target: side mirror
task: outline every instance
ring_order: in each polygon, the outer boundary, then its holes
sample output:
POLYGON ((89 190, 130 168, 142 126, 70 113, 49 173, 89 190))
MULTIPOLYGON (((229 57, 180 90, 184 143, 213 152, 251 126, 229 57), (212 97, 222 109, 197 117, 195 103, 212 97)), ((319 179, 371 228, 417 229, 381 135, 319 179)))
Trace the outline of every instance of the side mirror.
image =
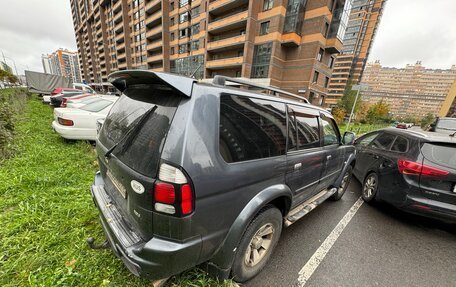
POLYGON ((354 134, 356 133, 346 131, 343 136, 342 143, 345 145, 352 145, 354 143, 356 135, 354 134))

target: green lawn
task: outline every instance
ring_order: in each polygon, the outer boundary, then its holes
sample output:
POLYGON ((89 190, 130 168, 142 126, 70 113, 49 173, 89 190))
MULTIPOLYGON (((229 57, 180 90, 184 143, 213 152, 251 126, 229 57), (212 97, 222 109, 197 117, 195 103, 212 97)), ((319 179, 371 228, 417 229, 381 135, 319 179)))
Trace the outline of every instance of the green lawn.
MULTIPOLYGON (((94 148, 87 142, 66 142, 51 130, 52 111, 48 106, 44 105, 35 96, 28 101, 21 119, 16 125, 15 156, 0 163, 0 286, 152 286, 149 281, 137 278, 129 273, 120 260, 116 258, 110 250, 92 250, 88 248, 85 239, 91 236, 101 239, 103 235, 89 191, 93 176, 97 169, 94 148)), ((218 284, 201 271, 194 269, 171 279, 166 286, 228 286, 232 283, 228 281, 223 284, 218 284)))
MULTIPOLYGON (((392 125, 386 124, 365 124, 355 123, 351 123, 349 129, 351 131, 357 134, 357 135, 361 135, 369 132, 384 128, 391 126, 392 125)), ((340 125, 339 124, 339 128, 342 135, 346 130, 346 128, 347 124, 345 123, 340 125)))

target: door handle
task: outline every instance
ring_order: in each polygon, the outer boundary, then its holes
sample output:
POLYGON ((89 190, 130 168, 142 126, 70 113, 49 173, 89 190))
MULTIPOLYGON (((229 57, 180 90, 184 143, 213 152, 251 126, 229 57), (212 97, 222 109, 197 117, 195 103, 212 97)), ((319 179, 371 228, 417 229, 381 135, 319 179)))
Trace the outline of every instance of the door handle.
POLYGON ((329 160, 332 158, 332 155, 327 155, 326 159, 329 160))
POLYGON ((297 170, 301 168, 302 167, 302 163, 296 163, 294 166, 294 170, 297 170))

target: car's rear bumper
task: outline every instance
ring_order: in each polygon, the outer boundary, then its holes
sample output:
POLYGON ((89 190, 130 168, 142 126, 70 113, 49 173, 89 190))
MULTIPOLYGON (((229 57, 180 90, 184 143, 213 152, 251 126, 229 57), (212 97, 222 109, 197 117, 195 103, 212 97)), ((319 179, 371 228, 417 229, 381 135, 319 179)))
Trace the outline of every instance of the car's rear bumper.
POLYGON ((54 121, 52 123, 52 127, 58 134, 64 138, 74 140, 86 140, 95 141, 97 136, 96 130, 88 129, 84 129, 67 126, 60 125, 58 122, 54 121))
POLYGON ((449 221, 456 222, 456 206, 451 204, 446 203, 429 199, 424 197, 407 195, 405 203, 401 208, 409 212, 422 215, 427 217, 449 221))
POLYGON ((198 261, 201 249, 201 238, 199 237, 183 242, 177 242, 154 237, 148 241, 143 240, 138 233, 132 229, 119 212, 104 188, 104 183, 99 173, 97 173, 91 191, 94 202, 100 212, 100 220, 110 246, 114 253, 123 261, 126 266, 134 275, 154 279, 159 279, 166 278, 179 273, 196 265, 198 261))

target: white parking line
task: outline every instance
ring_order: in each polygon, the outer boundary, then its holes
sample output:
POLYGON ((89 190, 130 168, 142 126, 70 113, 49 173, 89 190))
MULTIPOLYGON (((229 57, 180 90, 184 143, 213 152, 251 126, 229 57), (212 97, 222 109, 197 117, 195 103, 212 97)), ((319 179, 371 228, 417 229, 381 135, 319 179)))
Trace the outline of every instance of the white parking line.
POLYGON ((364 201, 361 196, 354 204, 328 236, 308 261, 303 267, 298 274, 299 274, 298 281, 300 286, 304 286, 318 267, 343 231, 359 209, 362 205, 364 201))

